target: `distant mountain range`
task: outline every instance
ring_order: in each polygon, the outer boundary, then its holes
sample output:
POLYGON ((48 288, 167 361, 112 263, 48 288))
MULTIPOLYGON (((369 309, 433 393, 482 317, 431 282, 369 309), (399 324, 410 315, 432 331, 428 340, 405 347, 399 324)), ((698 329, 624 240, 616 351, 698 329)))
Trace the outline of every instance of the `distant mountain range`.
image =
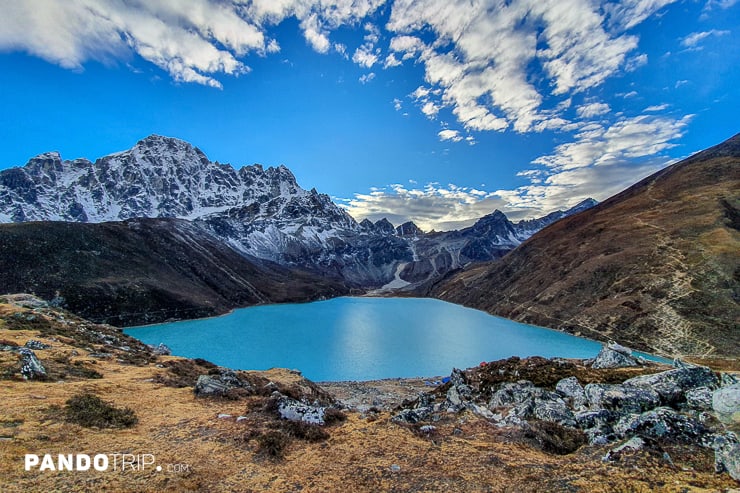
POLYGON ((459 231, 425 234, 411 222, 395 228, 386 220, 357 222, 326 195, 302 189, 285 166, 264 169, 261 165, 245 166, 237 170, 230 165, 212 162, 197 148, 182 140, 153 135, 140 141, 131 149, 97 159, 94 163, 86 159, 64 160, 55 152, 45 153, 30 160, 25 166, 0 171, 0 222, 59 221, 93 223, 141 218, 176 218, 186 220, 248 258, 266 260, 291 268, 306 269, 360 288, 377 288, 393 283, 394 287, 410 289, 472 262, 491 260, 502 256, 540 229, 556 220, 594 205, 595 201, 589 199, 566 211, 558 211, 538 219, 513 223, 499 210, 479 220, 474 226, 459 231))
POLYGON ((740 139, 739 134, 725 142, 662 170, 594 207, 546 227, 499 261, 470 266, 438 282, 427 294, 517 320, 558 329, 603 340, 613 339, 637 348, 671 355, 738 356, 740 352, 740 139))

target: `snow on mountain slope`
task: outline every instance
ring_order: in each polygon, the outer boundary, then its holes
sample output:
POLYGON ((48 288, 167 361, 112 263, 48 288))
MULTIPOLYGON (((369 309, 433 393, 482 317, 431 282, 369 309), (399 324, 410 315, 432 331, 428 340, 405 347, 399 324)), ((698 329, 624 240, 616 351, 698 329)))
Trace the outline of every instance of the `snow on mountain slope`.
POLYGON ((454 232, 425 234, 410 222, 396 228, 386 220, 358 223, 326 195, 302 189, 286 166, 265 169, 257 164, 236 169, 230 165, 210 161, 201 150, 182 140, 154 135, 140 141, 131 149, 97 159, 94 163, 86 159, 63 160, 57 152, 44 153, 31 159, 25 166, 0 171, 0 222, 55 221, 88 222, 92 223, 140 218, 177 218, 190 220, 243 254, 291 265, 298 265, 337 275, 362 286, 383 286, 399 276, 403 282, 420 281, 473 261, 488 260, 502 256, 536 231, 570 212, 557 212, 536 220, 512 223, 499 210, 483 218, 470 228, 454 232))

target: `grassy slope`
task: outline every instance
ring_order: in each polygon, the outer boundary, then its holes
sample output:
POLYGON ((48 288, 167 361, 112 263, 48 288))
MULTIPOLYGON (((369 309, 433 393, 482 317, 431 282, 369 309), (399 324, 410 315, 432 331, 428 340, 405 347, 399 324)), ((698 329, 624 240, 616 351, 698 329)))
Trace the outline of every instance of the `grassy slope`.
POLYGON ((541 231, 499 262, 473 266, 433 287, 432 294, 443 299, 473 307, 517 320, 578 333, 602 340, 614 339, 630 346, 669 355, 685 355, 737 357, 740 353, 739 309, 737 301, 740 297, 740 236, 738 215, 740 208, 740 135, 723 144, 659 172, 592 209, 560 221, 541 231))
MULTIPOLYGON (((519 441, 506 429, 500 429, 468 413, 441 420, 434 435, 428 438, 391 422, 389 411, 366 416, 350 412, 347 421, 328 429, 329 437, 314 443, 292 440, 283 461, 274 461, 260 454, 255 441, 248 439, 256 430, 274 426, 263 414, 264 399, 256 396, 231 401, 196 399, 190 387, 174 388, 158 383, 168 379, 167 362, 180 360, 173 357, 153 357, 127 336, 58 311, 32 310, 0 302, 0 341, 22 344, 31 337, 52 344, 52 349, 36 351, 45 366, 54 368, 57 376, 50 382, 25 381, 11 375, 0 380, 0 490, 5 492, 38 491, 293 491, 326 492, 349 488, 355 492, 386 491, 720 491, 737 485, 726 475, 714 475, 712 454, 705 449, 668 448, 676 467, 650 452, 630 455, 613 464, 600 461, 608 447, 583 447, 570 456, 550 455, 519 441), (116 453, 154 454, 163 471, 95 472, 24 472, 23 454, 116 453), (136 414, 139 423, 128 429, 85 428, 62 420, 53 409, 81 391, 92 392, 118 407, 130 407, 136 414), (71 366, 94 368, 103 378, 58 377, 71 366), (168 464, 188 464, 187 471, 168 471, 168 464), (91 352, 112 352, 114 357, 101 359, 89 356, 91 352), (94 340, 100 333, 115 339, 111 345, 94 340), (249 419, 237 423, 234 417, 245 414, 249 419), (230 419, 217 418, 220 412, 232 415, 230 419), (125 343, 131 351, 119 349, 125 343)), ((258 375, 286 386, 300 384, 300 377, 285 370, 272 370, 258 375)), ((13 353, 0 352, 0 368, 16 365, 13 353)))

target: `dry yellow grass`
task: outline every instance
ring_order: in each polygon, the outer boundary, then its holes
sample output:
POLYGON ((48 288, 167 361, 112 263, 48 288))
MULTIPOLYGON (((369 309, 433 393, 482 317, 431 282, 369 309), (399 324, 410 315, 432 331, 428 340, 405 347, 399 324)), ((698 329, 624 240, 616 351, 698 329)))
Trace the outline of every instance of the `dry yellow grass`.
MULTIPOLYGON (((293 439, 283 460, 275 462, 259 453, 256 441, 246 439, 253 427, 262 425, 259 396, 232 401, 195 398, 191 388, 171 388, 153 380, 168 370, 160 364, 177 358, 166 357, 138 366, 120 363, 117 358, 94 359, 71 338, 44 335, 32 330, 9 330, 0 320, 0 340, 21 344, 32 338, 54 345, 52 349, 36 351, 42 361, 84 361, 104 376, 100 379, 69 378, 61 382, 33 382, 15 378, 0 380, 0 492, 55 491, 216 491, 293 491, 316 492, 339 491, 496 491, 725 491, 739 485, 727 476, 713 473, 711 453, 670 449, 675 466, 645 451, 615 464, 600 461, 608 448, 587 446, 568 456, 550 455, 518 442, 512 430, 502 430, 470 414, 452 415, 435 424, 437 431, 426 437, 391 422, 389 411, 368 417, 350 412, 346 421, 328 428, 330 439, 314 443, 293 439), (162 471, 155 471, 153 464, 144 470, 64 472, 24 470, 24 455, 29 454, 152 454, 162 471), (131 407, 140 419, 131 429, 90 429, 65 422, 49 408, 64 405, 68 398, 83 391, 92 392, 118 407, 131 407), (250 419, 237 423, 240 415, 250 415, 250 419), (230 414, 232 418, 219 418, 218 414, 230 414)), ((261 375, 273 381, 298 384, 302 378, 285 370, 272 370, 261 375)), ((0 365, 12 363, 12 353, 0 351, 0 365)), ((0 313, 22 310, 0 305, 0 313)))

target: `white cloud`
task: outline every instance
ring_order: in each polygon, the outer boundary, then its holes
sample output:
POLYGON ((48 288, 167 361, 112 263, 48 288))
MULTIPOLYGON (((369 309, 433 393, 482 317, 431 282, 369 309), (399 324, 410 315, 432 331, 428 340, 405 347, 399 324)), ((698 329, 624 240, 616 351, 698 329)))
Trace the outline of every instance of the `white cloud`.
POLYGON ((429 119, 434 119, 438 113, 441 108, 431 101, 427 101, 422 107, 421 110, 429 119))
POLYGON ((383 66, 385 68, 389 68, 398 66, 402 64, 402 61, 398 60, 395 55, 394 53, 391 53, 386 56, 383 66))
POLYGON ((374 52, 371 47, 362 44, 355 52, 352 58, 352 61, 363 67, 368 68, 372 67, 378 60, 378 54, 374 52))
POLYGON ((670 106, 667 104, 662 104, 658 105, 653 105, 646 107, 643 111, 643 113, 656 112, 660 112, 665 110, 670 106))
POLYGON ((398 34, 390 42, 390 50, 424 65, 426 83, 441 90, 437 102, 439 107, 449 107, 457 119, 466 129, 499 131, 512 128, 519 133, 561 128, 570 124, 557 111, 541 109, 544 101, 572 95, 600 85, 609 77, 621 70, 633 70, 648 62, 645 54, 627 59, 627 55, 637 47, 637 36, 619 32, 638 23, 671 1, 663 0, 632 0, 618 4, 608 4, 602 9, 589 0, 513 0, 505 2, 470 2, 466 0, 395 0, 387 29, 398 34), (549 85, 534 84, 530 71, 533 64, 539 64, 549 85), (437 38, 426 44, 420 37, 432 31, 437 38))
POLYGON ((729 34, 730 32, 726 30, 714 30, 700 32, 695 32, 690 34, 681 40, 681 44, 688 48, 695 48, 701 41, 710 36, 723 36, 729 34))
POLYGON ((397 111, 401 111, 402 109, 402 101, 400 100, 401 99, 395 98, 393 100, 394 109, 397 111))
POLYGON ((66 68, 79 70, 90 60, 109 62, 129 59, 135 53, 166 71, 177 81, 197 83, 217 87, 222 85, 215 77, 220 74, 233 75, 248 72, 249 68, 239 59, 252 52, 262 55, 277 53, 280 49, 278 41, 266 37, 266 27, 292 16, 298 19, 305 38, 311 47, 321 53, 327 53, 332 45, 329 38, 330 32, 341 26, 355 24, 376 10, 386 0, 325 0, 314 2, 302 0, 253 0, 249 2, 238 0, 189 0, 185 9, 181 1, 169 0, 68 0, 56 2, 45 0, 0 0, 0 51, 22 50, 66 68))
POLYGON ((458 130, 444 129, 437 133, 441 141, 445 141, 450 140, 454 142, 458 142, 464 139, 463 138, 458 130))
POLYGON ((576 110, 577 114, 580 118, 591 118, 595 116, 603 115, 612 111, 608 104, 595 102, 594 103, 590 103, 579 106, 576 110))
POLYGON ((643 53, 643 54, 638 55, 627 60, 625 68, 628 72, 633 72, 639 68, 648 64, 648 55, 643 53))
POLYGON ((671 141, 681 137, 684 129, 693 116, 687 116, 679 120, 654 116, 643 115, 631 118, 622 117, 608 127, 593 124, 583 128, 574 141, 557 146, 552 154, 537 158, 532 162, 560 171, 592 166, 607 165, 655 155, 674 146, 671 141))
POLYGON ((374 79, 376 75, 375 73, 371 72, 367 74, 363 74, 359 79, 360 83, 364 84, 368 83, 374 79))

